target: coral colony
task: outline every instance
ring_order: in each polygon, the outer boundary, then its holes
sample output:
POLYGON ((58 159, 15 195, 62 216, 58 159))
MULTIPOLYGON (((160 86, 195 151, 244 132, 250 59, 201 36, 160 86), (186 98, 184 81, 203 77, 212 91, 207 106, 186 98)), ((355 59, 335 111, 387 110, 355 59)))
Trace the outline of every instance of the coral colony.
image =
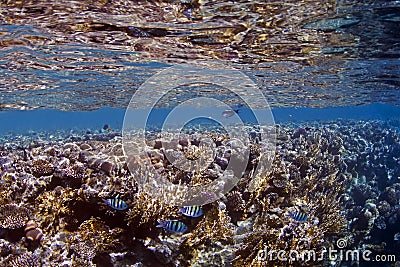
MULTIPOLYGON (((32 141, 25 137, 14 141, 0 142, 0 265, 17 267, 58 266, 211 266, 259 266, 267 264, 278 266, 305 266, 326 265, 329 261, 323 258, 310 261, 294 260, 283 263, 265 256, 263 263, 258 256, 260 249, 291 251, 321 250, 335 247, 339 238, 347 239, 347 248, 398 253, 400 216, 400 166, 399 162, 400 144, 398 135, 376 122, 343 122, 339 124, 329 123, 301 128, 280 125, 276 127, 277 147, 271 168, 260 176, 253 192, 249 191, 249 177, 260 159, 261 143, 251 143, 250 157, 245 174, 236 186, 222 197, 206 191, 211 203, 201 206, 174 206, 150 195, 131 178, 148 174, 145 167, 132 173, 128 170, 120 135, 108 131, 84 137, 62 137, 69 142, 32 141)), ((155 139, 148 143, 148 153, 154 166, 173 183, 183 183, 195 186, 211 182, 221 175, 230 159, 230 153, 217 154, 207 170, 186 172, 174 168, 165 156, 156 135, 155 139)), ((176 149, 185 151, 188 158, 199 152, 198 142, 189 135, 186 140, 178 140, 176 149)), ((213 138, 221 151, 229 150, 229 137, 214 133, 213 138)))

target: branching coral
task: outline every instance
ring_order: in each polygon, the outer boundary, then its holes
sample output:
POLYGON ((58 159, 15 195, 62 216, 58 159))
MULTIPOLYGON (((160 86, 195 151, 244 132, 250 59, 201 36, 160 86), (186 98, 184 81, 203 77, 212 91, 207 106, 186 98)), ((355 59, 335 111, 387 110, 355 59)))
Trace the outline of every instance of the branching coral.
POLYGON ((45 176, 46 175, 50 175, 53 173, 54 169, 53 165, 48 161, 43 159, 38 159, 32 162, 31 170, 33 175, 37 177, 45 176))
POLYGON ((187 236, 185 240, 180 247, 180 251, 185 258, 191 262, 190 266, 196 263, 199 259, 204 257, 205 254, 212 255, 206 252, 214 247, 220 247, 233 245, 234 228, 230 221, 229 217, 224 210, 223 210, 215 203, 196 226, 187 236))
POLYGON ((8 266, 11 267, 37 267, 41 266, 40 259, 39 255, 37 255, 30 253, 25 253, 16 257, 8 263, 8 266))
POLYGON ((149 229, 154 227, 157 223, 157 220, 167 216, 167 215, 171 214, 174 209, 173 207, 164 203, 158 199, 151 196, 147 193, 141 191, 134 195, 134 198, 132 202, 132 206, 127 213, 125 219, 130 227, 138 227, 145 226, 149 229))
MULTIPOLYGON (((400 187, 397 178, 400 172, 397 167, 389 169, 388 164, 398 163, 399 139, 385 134, 395 144, 387 143, 382 137, 371 149, 367 137, 349 136, 347 140, 342 133, 322 128, 300 128, 295 130, 280 126, 276 151, 265 156, 266 147, 263 143, 250 144, 250 157, 244 176, 234 188, 222 197, 210 191, 204 192, 214 203, 203 205, 203 215, 196 218, 177 213, 181 205, 173 201, 188 194, 184 187, 177 187, 176 191, 167 190, 169 185, 162 184, 164 178, 176 185, 204 185, 213 181, 226 171, 226 164, 236 154, 227 144, 230 139, 214 136, 217 147, 214 160, 204 171, 200 165, 194 165, 191 171, 180 170, 167 160, 156 139, 145 156, 150 158, 147 166, 140 154, 131 157, 124 166, 120 142, 92 142, 70 143, 63 146, 55 145, 45 150, 39 146, 27 153, 29 160, 24 160, 25 154, 20 151, 8 159, 1 158, 0 203, 0 229, 3 236, 1 253, 2 266, 11 262, 15 266, 30 266, 29 253, 24 254, 29 243, 22 230, 29 219, 34 219, 46 235, 34 253, 40 253, 41 260, 59 266, 94 266, 105 261, 116 264, 115 256, 122 262, 145 263, 155 266, 165 265, 194 266, 259 266, 266 263, 260 261, 259 252, 264 250, 273 251, 319 251, 324 247, 331 247, 337 237, 345 237, 351 248, 387 248, 390 240, 394 249, 398 244, 398 234, 400 187), (186 233, 174 233, 155 227, 158 220, 179 220, 187 226, 186 233), (118 196, 128 203, 129 210, 117 211, 101 203, 101 199, 118 196), (257 179, 250 177, 257 163, 271 158, 275 156, 271 166, 265 167, 257 175, 257 179), (307 220, 296 220, 293 214, 306 214, 307 220), (46 165, 56 167, 53 173, 41 170, 46 165), (127 170, 128 164, 133 175, 134 181, 127 170), (349 219, 346 230, 344 215, 349 219), (390 157, 380 154, 388 150, 390 157), (7 240, 15 232, 16 239, 7 240), (380 240, 375 244, 371 243, 372 238, 380 240), (350 179, 353 184, 345 190, 350 179), (365 152, 358 155, 360 149, 365 152), (70 185, 76 180, 75 186, 70 185)), ((194 161, 205 152, 195 137, 176 141, 176 148, 187 158, 194 161)), ((316 261, 304 262, 284 262, 290 266, 316 265, 324 263, 316 261)), ((283 263, 268 259, 268 264, 279 266, 283 263)))
POLYGON ((107 251, 112 248, 114 248, 119 244, 117 237, 122 231, 122 229, 116 228, 112 230, 99 219, 95 218, 91 218, 81 224, 78 230, 83 241, 87 241, 93 243, 93 244, 97 251, 103 252, 107 251))
POLYGON ((186 240, 183 245, 188 246, 194 248, 205 244, 207 240, 219 241, 223 242, 232 243, 233 241, 233 225, 230 223, 230 219, 227 215, 225 211, 220 208, 216 203, 213 206, 191 232, 186 240))
POLYGON ((341 151, 341 139, 322 134, 312 136, 308 138, 300 135, 294 139, 278 145, 286 147, 288 150, 283 154, 278 153, 269 172, 265 174, 256 190, 251 194, 243 218, 249 220, 252 227, 248 229, 243 229, 236 239, 237 257, 234 262, 236 266, 253 265, 259 264, 257 253, 267 247, 271 250, 282 250, 286 251, 295 250, 301 252, 307 249, 321 250, 328 242, 330 237, 334 235, 342 235, 346 225, 339 197, 344 191, 347 180, 346 176, 337 174, 339 169, 338 158, 334 156, 341 151), (305 212, 309 219, 305 222, 297 222, 288 215, 294 212, 305 212))
POLYGON ((65 224, 72 223, 76 223, 74 216, 74 210, 72 210, 70 205, 72 201, 77 202, 75 201, 83 200, 78 190, 66 189, 59 187, 55 190, 46 192, 37 198, 36 204, 37 202, 37 217, 38 219, 44 227, 43 229, 45 233, 51 233, 56 232, 60 230, 60 226, 65 224))
POLYGON ((28 208, 14 204, 7 204, 0 207, 0 227, 2 228, 15 229, 22 227, 26 226, 25 225, 32 215, 32 213, 28 208))
POLYGON ((0 183, 0 204, 5 204, 11 202, 13 193, 14 193, 12 189, 12 184, 15 182, 16 178, 13 174, 6 172, 1 172, 0 183))
POLYGON ((116 248, 121 246, 118 240, 119 236, 122 232, 122 229, 117 228, 112 230, 99 219, 95 218, 91 218, 91 219, 84 221, 80 226, 77 232, 69 241, 72 245, 72 248, 75 253, 82 260, 90 261, 99 253, 109 252, 116 248))

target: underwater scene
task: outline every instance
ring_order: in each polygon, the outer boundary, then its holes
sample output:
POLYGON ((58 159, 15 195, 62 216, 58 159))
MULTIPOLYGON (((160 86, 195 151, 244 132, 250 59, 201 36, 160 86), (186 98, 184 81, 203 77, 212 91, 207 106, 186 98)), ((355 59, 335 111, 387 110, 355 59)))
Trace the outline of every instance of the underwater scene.
POLYGON ((89 267, 290 266, 329 266, 334 267, 371 266, 400 267, 400 0, 309 0, 265 1, 243 0, 102 0, 96 1, 2 0, 0 7, 0 267, 89 267))

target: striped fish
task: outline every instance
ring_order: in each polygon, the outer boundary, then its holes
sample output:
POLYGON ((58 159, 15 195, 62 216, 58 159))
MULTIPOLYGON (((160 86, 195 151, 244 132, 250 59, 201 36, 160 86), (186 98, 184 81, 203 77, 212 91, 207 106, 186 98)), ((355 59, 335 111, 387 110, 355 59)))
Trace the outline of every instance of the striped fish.
POLYGON ((110 207, 117 210, 124 210, 128 208, 128 206, 126 202, 121 199, 117 198, 111 198, 107 199, 103 199, 103 202, 109 206, 110 207))
POLYGON ((201 206, 184 206, 178 211, 181 213, 186 216, 192 217, 196 217, 194 218, 201 216, 203 214, 201 206))
POLYGON ((187 229, 187 227, 183 222, 175 220, 170 221, 166 221, 160 220, 158 222, 159 224, 155 227, 162 228, 163 228, 169 231, 181 233, 185 232, 187 229))
POLYGON ((295 220, 300 222, 304 222, 308 219, 308 215, 306 213, 302 212, 292 212, 290 215, 291 218, 295 220))

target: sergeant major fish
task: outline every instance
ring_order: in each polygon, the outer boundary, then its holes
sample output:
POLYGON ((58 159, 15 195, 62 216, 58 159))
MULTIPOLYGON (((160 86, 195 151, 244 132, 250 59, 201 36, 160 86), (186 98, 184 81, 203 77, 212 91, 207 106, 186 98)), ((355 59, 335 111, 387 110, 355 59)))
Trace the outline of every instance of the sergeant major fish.
POLYGON ((187 230, 187 226, 182 222, 181 221, 173 220, 169 221, 159 220, 158 223, 157 228, 163 228, 169 231, 180 233, 182 233, 186 231, 187 230))
POLYGON ((201 216, 203 214, 201 206, 184 206, 178 211, 181 213, 186 216, 193 217, 195 218, 201 216))
POLYGON ((128 207, 127 203, 123 200, 118 198, 111 198, 107 199, 103 199, 103 202, 106 204, 110 207, 116 210, 124 210, 128 208, 128 207))
POLYGON ((293 212, 289 214, 290 217, 295 220, 300 222, 304 222, 308 219, 308 215, 306 213, 297 211, 298 212, 293 212))

